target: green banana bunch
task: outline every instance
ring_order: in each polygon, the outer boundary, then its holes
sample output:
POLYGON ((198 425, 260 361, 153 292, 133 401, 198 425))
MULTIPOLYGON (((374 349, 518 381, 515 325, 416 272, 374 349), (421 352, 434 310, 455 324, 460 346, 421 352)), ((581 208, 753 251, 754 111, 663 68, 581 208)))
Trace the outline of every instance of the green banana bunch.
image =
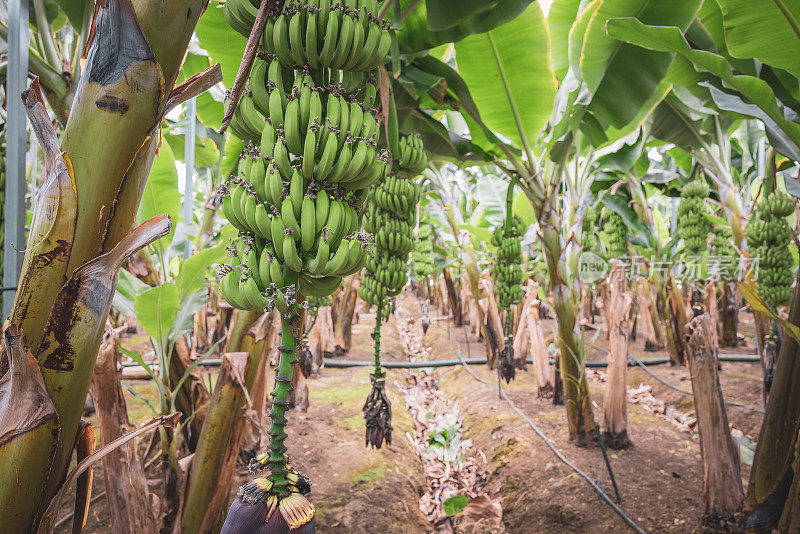
POLYGON ((605 210, 603 214, 604 221, 602 226, 601 237, 607 253, 609 257, 614 258, 620 257, 627 252, 628 244, 628 230, 622 217, 616 213, 610 210, 605 210))
POLYGON ((684 248, 690 254, 697 255, 707 249, 707 239, 711 232, 711 225, 706 217, 708 213, 707 202, 709 191, 707 184, 699 179, 685 185, 681 191, 681 201, 678 208, 678 232, 684 243, 684 248))
MULTIPOLYGON (((408 280, 408 255, 414 248, 414 227, 416 223, 416 210, 423 188, 406 172, 400 172, 385 177, 368 195, 368 206, 365 213, 364 227, 366 231, 374 233, 377 254, 366 261, 366 273, 359 290, 359 294, 363 300, 382 309, 387 301, 400 293, 408 280)), ((419 149, 423 152, 420 139, 419 149)))
MULTIPOLYGON (((281 314, 282 327, 279 363, 273 393, 269 451, 258 464, 271 470, 269 478, 247 484, 255 493, 241 492, 226 520, 233 522, 235 506, 258 501, 267 503, 267 520, 277 510, 292 530, 313 520, 314 508, 303 496, 309 490, 288 467, 285 442, 286 409, 296 354, 297 311, 307 305, 305 298, 322 299, 337 289, 343 277, 360 270, 371 256, 372 237, 361 232, 363 206, 374 185, 384 179, 390 166, 388 153, 377 148, 379 133, 376 106, 378 87, 376 73, 391 44, 386 22, 377 19, 378 0, 290 0, 268 14, 245 93, 238 103, 230 123, 231 132, 246 142, 237 172, 219 190, 224 215, 240 232, 228 248, 228 261, 219 268, 221 292, 225 299, 238 309, 257 310, 274 306, 281 314)), ((224 7, 225 20, 238 32, 249 37, 262 0, 227 0, 224 7)), ((386 243, 400 249, 407 243, 387 235, 386 243)), ((397 217, 390 229, 401 231, 404 219, 397 217)))
MULTIPOLYGON (((314 69, 338 69, 357 72, 371 70, 381 62, 391 48, 391 36, 389 32, 389 21, 378 19, 379 2, 374 0, 290 0, 280 10, 270 13, 260 43, 262 49, 268 53, 275 53, 285 66, 290 67, 307 65, 314 69)), ((245 37, 249 36, 261 3, 257 0, 226 0, 224 15, 229 25, 245 37)))
POLYGON ((745 233, 753 258, 758 258, 758 267, 756 284, 758 293, 773 310, 778 306, 790 304, 792 298, 791 285, 793 281, 793 261, 788 247, 791 243, 790 228, 785 219, 795 211, 795 201, 791 196, 782 192, 773 192, 758 201, 756 215, 749 220, 745 233))
POLYGON ((412 251, 412 260, 414 272, 417 279, 423 280, 432 274, 434 269, 433 251, 432 228, 430 213, 426 211, 420 214, 415 247, 412 251))
POLYGON ((515 215, 512 218, 510 227, 507 231, 505 224, 496 227, 493 233, 491 241, 498 248, 496 260, 493 267, 494 288, 498 303, 498 307, 502 310, 507 310, 521 302, 524 294, 521 287, 523 276, 521 265, 523 260, 522 256, 521 239, 526 232, 526 228, 522 219, 515 215))
MULTIPOLYGON (((383 180, 389 168, 389 151, 377 149, 379 134, 376 106, 378 90, 377 67, 383 60, 391 42, 385 21, 377 20, 378 4, 377 0, 291 0, 269 15, 245 91, 229 123, 232 133, 246 142, 237 172, 221 188, 223 214, 241 234, 230 248, 228 262, 220 268, 220 285, 224 298, 240 309, 257 309, 273 305, 283 308, 298 292, 305 297, 323 297, 335 291, 342 278, 361 269, 369 256, 370 237, 360 232, 363 203, 373 185, 383 180), (297 279, 297 287, 289 288, 284 279, 297 279)), ((256 0, 229 0, 224 6, 226 20, 235 29, 248 37, 261 3, 256 0)), ((397 252, 411 247, 411 240, 395 238, 405 230, 399 217, 381 235, 381 243, 397 252)))
POLYGON ((582 224, 581 241, 582 249, 585 251, 594 251, 598 249, 598 242, 597 229, 599 225, 599 211, 590 205, 585 208, 582 224))
POLYGON ((739 255, 732 243, 732 233, 729 227, 714 226, 714 236, 712 242, 713 254, 720 259, 720 279, 727 282, 734 280, 739 262, 739 255))
POLYGON ((411 174, 419 174, 428 166, 428 157, 423 145, 423 141, 419 135, 413 134, 404 136, 399 139, 399 153, 396 158, 400 169, 411 174))

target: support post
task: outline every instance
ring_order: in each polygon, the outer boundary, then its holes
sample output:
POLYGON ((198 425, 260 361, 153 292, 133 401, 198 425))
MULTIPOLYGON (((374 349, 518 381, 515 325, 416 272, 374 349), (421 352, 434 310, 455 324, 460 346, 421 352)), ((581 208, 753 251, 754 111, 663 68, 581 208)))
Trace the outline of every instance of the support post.
MULTIPOLYGON (((182 208, 182 214, 184 225, 192 225, 193 220, 194 192, 195 152, 196 126, 196 97, 189 99, 186 103, 186 110, 185 112, 187 124, 185 131, 185 147, 184 160, 185 166, 184 189, 184 196, 182 208)), ((187 245, 184 251, 184 258, 188 259, 192 253, 191 247, 187 239, 187 245)))
MULTIPOLYGON (((26 246, 25 225, 26 217, 25 202, 26 186, 25 161, 27 144, 26 137, 26 115, 21 97, 22 92, 27 88, 29 25, 29 5, 27 1, 19 0, 10 0, 8 6, 9 33, 8 40, 6 153, 6 176, 5 193, 3 261, 3 287, 16 287, 21 270, 24 255, 15 249, 23 250, 26 246)), ((11 313, 14 293, 4 291, 2 300, 3 316, 7 316, 11 313)))

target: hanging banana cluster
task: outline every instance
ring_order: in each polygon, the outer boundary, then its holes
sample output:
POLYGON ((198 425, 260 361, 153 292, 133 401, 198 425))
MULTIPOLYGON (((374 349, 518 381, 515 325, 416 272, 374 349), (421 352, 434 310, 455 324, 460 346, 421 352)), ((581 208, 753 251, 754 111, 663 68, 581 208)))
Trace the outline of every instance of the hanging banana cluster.
POLYGON ((321 297, 307 297, 306 302, 307 300, 308 306, 307 311, 308 315, 316 317, 320 308, 332 305, 332 297, 329 295, 321 297))
POLYGON ((421 187, 412 177, 401 172, 386 177, 383 183, 371 190, 368 200, 368 206, 364 221, 364 229, 375 235, 376 254, 367 259, 365 276, 359 288, 359 296, 365 301, 380 307, 382 312, 386 315, 389 299, 398 295, 407 282, 407 267, 408 255, 414 246, 413 232, 416 216, 416 207, 421 195, 421 187))
POLYGON ((583 251, 593 251, 597 250, 598 246, 597 231, 599 219, 599 210, 595 209, 593 206, 589 205, 585 209, 582 221, 581 244, 583 251))
MULTIPOLYGON (((362 408, 365 420, 365 440, 368 447, 380 448, 384 442, 391 444, 392 429, 391 420, 391 404, 385 392, 385 375, 380 364, 380 333, 382 321, 391 314, 391 299, 400 293, 408 279, 408 255, 414 246, 413 231, 416 224, 416 209, 421 193, 421 186, 414 181, 418 167, 403 167, 408 161, 418 162, 420 157, 408 147, 416 146, 417 141, 409 141, 404 137, 392 145, 391 139, 398 140, 399 133, 390 120, 389 131, 396 172, 386 177, 382 183, 370 191, 364 222, 365 230, 375 235, 376 254, 367 260, 363 279, 358 289, 359 295, 364 301, 376 306, 376 321, 373 331, 375 367, 371 376, 372 388, 362 408), (401 154, 400 146, 406 146, 405 159, 401 154), (409 152, 413 156, 409 161, 409 152)), ((427 154, 423 158, 427 163, 427 154)))
POLYGON ((492 244, 498 247, 498 256, 493 268, 494 273, 495 292, 498 299, 498 306, 500 310, 508 310, 513 306, 521 302, 523 297, 523 292, 521 286, 523 276, 521 268, 522 258, 521 239, 527 229, 521 218, 513 215, 509 231, 505 225, 498 226, 495 230, 492 237, 492 244))
POLYGON ((791 243, 790 228, 785 219, 795 211, 795 203, 792 197, 782 192, 774 192, 757 202, 757 215, 750 220, 746 230, 746 234, 752 257, 758 258, 757 289, 758 293, 773 310, 778 306, 790 304, 792 298, 791 285, 793 280, 792 273, 793 260, 787 246, 791 243))
POLYGON ((739 255, 732 243, 732 232, 730 228, 722 226, 714 226, 714 236, 712 241, 713 253, 719 261, 719 276, 722 281, 729 282, 735 279, 739 263, 739 255))
POLYGON ((426 211, 420 214, 417 232, 417 238, 415 246, 412 252, 412 258, 414 273, 418 281, 424 281, 432 274, 434 265, 433 254, 432 227, 430 214, 426 211))
POLYGON ((607 209, 603 214, 602 239, 606 252, 610 258, 617 258, 624 255, 627 251, 628 245, 628 230, 622 217, 615 212, 607 209))
POLYGON ((419 174, 427 167, 428 163, 427 153, 424 148, 422 140, 420 136, 412 134, 413 135, 404 136, 399 139, 399 152, 398 163, 401 168, 411 175, 415 175, 419 174))
MULTIPOLYGON (((249 80, 249 91, 241 99, 229 125, 234 134, 250 143, 242 157, 239 174, 227 183, 222 202, 225 215, 243 234, 231 251, 230 263, 221 270, 221 289, 226 300, 240 309, 259 309, 274 303, 283 308, 286 296, 282 290, 287 272, 299 273, 299 292, 305 296, 324 296, 335 290, 344 276, 361 270, 367 258, 367 238, 357 234, 360 224, 357 208, 362 205, 369 187, 383 177, 387 168, 387 152, 377 149, 378 127, 374 107, 378 88, 374 70, 386 45, 375 48, 374 42, 386 42, 384 23, 376 20, 377 2, 356 2, 331 5, 310 0, 302 2, 288 2, 280 12, 269 18, 249 80), (314 33, 318 26, 328 31, 314 33), (338 28, 350 36, 339 35, 338 28)), ((249 0, 226 3, 229 21, 251 11, 249 0)), ((250 15, 244 21, 252 24, 250 15)))
MULTIPOLYGON (((246 505, 268 502, 267 522, 281 521, 290 528, 314 529, 314 507, 303 495, 310 490, 310 484, 297 484, 300 477, 288 464, 285 425, 299 330, 299 297, 325 297, 339 287, 342 277, 360 270, 368 259, 371 237, 359 232, 361 209, 372 185, 384 178, 388 167, 388 152, 377 148, 379 131, 375 106, 378 89, 377 69, 391 45, 387 21, 378 19, 378 0, 290 0, 269 14, 246 88, 230 121, 231 132, 247 143, 237 174, 221 188, 223 213, 240 232, 228 248, 230 261, 219 270, 222 295, 239 309, 256 310, 274 305, 282 313, 282 333, 272 406, 269 451, 254 461, 254 470, 269 467, 270 475, 243 486, 222 530, 233 532, 248 519, 246 505)), ((228 0, 224 7, 226 20, 237 32, 249 37, 262 0, 228 0)))
POLYGON ((706 217, 708 210, 706 202, 709 190, 705 182, 696 180, 685 185, 681 191, 681 199, 678 209, 678 232, 684 243, 684 247, 689 254, 696 255, 706 251, 707 238, 711 232, 711 225, 706 217))
MULTIPOLYGON (((388 31, 388 21, 377 18, 379 1, 375 0, 288 0, 278 15, 268 18, 261 42, 262 49, 269 54, 276 54, 281 62, 286 66, 307 65, 313 69, 330 69, 348 71, 367 71, 373 69, 387 54, 391 45, 391 37, 388 31)), ((245 38, 249 37, 261 4, 261 0, 226 0, 224 13, 227 23, 245 38)))

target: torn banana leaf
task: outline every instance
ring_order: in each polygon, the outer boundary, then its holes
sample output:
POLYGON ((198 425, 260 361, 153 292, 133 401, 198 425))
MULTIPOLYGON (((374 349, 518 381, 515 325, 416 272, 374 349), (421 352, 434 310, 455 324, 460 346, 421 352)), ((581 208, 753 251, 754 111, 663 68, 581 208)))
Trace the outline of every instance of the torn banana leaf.
POLYGON ((36 510, 42 503, 42 481, 40 477, 30 477, 31 472, 48 472, 59 440, 60 430, 58 414, 47 392, 37 363, 30 352, 26 352, 22 344, 22 338, 16 326, 11 325, 5 332, 2 348, 5 357, 10 359, 10 369, 0 380, 0 481, 0 510, 4 532, 30 532, 32 528, 31 522, 36 510))

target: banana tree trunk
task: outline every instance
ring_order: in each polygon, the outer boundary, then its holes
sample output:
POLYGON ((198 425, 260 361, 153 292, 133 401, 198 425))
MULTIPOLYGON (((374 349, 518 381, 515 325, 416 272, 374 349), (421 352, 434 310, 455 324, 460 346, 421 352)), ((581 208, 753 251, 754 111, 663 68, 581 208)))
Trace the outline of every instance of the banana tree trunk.
POLYGON ((568 274, 566 262, 562 256, 563 252, 559 219, 553 204, 553 196, 551 193, 540 213, 539 222, 542 246, 547 265, 549 280, 557 322, 558 343, 560 351, 559 362, 566 404, 569 438, 579 446, 586 446, 596 433, 595 425, 584 362, 585 355, 582 340, 577 323, 580 289, 579 284, 568 274))
POLYGON ((340 294, 339 307, 335 320, 334 325, 335 351, 337 355, 344 355, 349 351, 352 338, 352 323, 354 316, 357 299, 357 279, 358 273, 350 276, 346 284, 344 284, 340 294))
POLYGON ((209 405, 206 423, 202 428, 188 476, 180 522, 183 532, 207 533, 212 531, 220 520, 226 505, 245 424, 242 411, 245 400, 251 401, 247 390, 252 388, 265 352, 264 347, 266 338, 268 313, 262 317, 263 321, 258 321, 259 313, 241 311, 234 328, 242 333, 232 337, 224 356, 219 378, 209 405))
POLYGON ((720 298, 720 302, 719 306, 721 317, 722 328, 721 341, 721 346, 728 347, 734 347, 738 346, 738 308, 734 291, 735 285, 728 283, 723 283, 720 298))
MULTIPOLYGON (((800 429, 800 390, 797 386, 800 381, 800 346, 792 336, 786 336, 783 341, 777 361, 771 392, 769 396, 749 479, 745 508, 750 515, 746 524, 759 526, 759 531, 769 531, 777 526, 788 495, 797 466, 794 461, 800 429)), ((800 327, 800 307, 796 290, 788 320, 792 324, 800 327)), ((799 507, 790 501, 786 508, 799 507)), ((792 501, 800 497, 795 490, 792 501)))
MULTIPOLYGON (((48 175, 36 199, 34 220, 10 320, 24 331, 24 346, 38 356, 46 388, 57 410, 62 431, 52 464, 44 454, 39 468, 26 472, 27 479, 40 481, 41 503, 45 508, 64 479, 108 311, 102 300, 104 277, 93 281, 85 278, 88 266, 104 252, 109 252, 130 232, 158 144, 158 129, 192 32, 206 4, 203 0, 107 0, 98 4, 84 68, 61 143, 40 124, 33 125, 45 148, 48 175), (81 302, 78 295, 66 295, 70 278, 80 268, 85 270, 70 283, 96 283, 95 301, 81 302)), ((18 504, 17 492, 0 493, 0 511, 6 512, 18 504)), ((33 528, 43 510, 42 506, 27 519, 27 528, 33 528)), ((26 103, 32 120, 37 104, 28 99, 26 103)), ((10 487, 10 481, 0 480, 0 486, 10 487)))
POLYGON ((602 293, 608 331, 609 345, 607 383, 604 401, 604 427, 603 438, 607 446, 613 449, 624 449, 633 445, 627 433, 628 405, 627 394, 627 370, 630 312, 632 304, 632 295, 627 289, 623 263, 612 259, 611 282, 603 286, 602 293))
POLYGON ((743 498, 738 450, 731 437, 717 367, 717 349, 714 343, 717 325, 709 315, 704 314, 692 319, 687 326, 687 360, 691 374, 694 403, 700 436, 703 465, 703 482, 704 522, 720 528, 726 526, 741 509, 743 498))
MULTIPOLYGON (((148 494, 148 488, 142 460, 134 443, 127 444, 105 456, 102 460, 104 483, 113 532, 120 534, 137 534, 147 532, 155 532, 157 528, 156 518, 148 494)), ((99 352, 93 375, 95 405, 100 437, 100 445, 104 446, 135 428, 129 421, 126 404, 117 368, 118 358, 117 332, 107 329, 99 352)))
POLYGON ((663 346, 659 337, 660 330, 657 318, 653 313, 654 309, 653 303, 651 298, 650 285, 645 279, 639 279, 637 283, 637 288, 639 304, 639 309, 641 316, 642 331, 644 335, 644 350, 654 352, 660 350, 663 346))
POLYGON ((450 308, 452 313, 455 326, 463 326, 463 321, 461 303, 457 292, 449 269, 445 267, 442 272, 447 291, 450 308))

